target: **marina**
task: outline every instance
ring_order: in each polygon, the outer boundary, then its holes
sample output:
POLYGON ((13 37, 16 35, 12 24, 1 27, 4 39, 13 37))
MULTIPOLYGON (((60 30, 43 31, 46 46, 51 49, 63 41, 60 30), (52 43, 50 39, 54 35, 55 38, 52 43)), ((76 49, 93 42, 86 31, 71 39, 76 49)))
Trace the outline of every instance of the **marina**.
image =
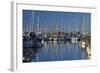
POLYGON ((29 62, 38 62, 55 61, 59 61, 76 60, 84 60, 91 59, 91 40, 90 23, 90 15, 89 13, 85 13, 67 12, 59 12, 45 11, 23 10, 23 44, 23 61, 24 63, 29 62))

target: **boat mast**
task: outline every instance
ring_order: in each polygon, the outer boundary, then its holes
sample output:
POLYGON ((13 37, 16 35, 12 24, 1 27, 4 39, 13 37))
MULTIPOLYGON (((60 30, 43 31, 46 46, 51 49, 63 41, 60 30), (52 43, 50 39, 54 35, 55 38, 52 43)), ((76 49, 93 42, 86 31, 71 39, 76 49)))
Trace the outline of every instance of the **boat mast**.
POLYGON ((82 15, 81 19, 80 28, 80 33, 84 34, 82 33, 84 33, 83 27, 84 23, 84 17, 82 15))
POLYGON ((33 33, 34 25, 34 11, 32 11, 32 24, 31 29, 33 30, 31 30, 33 33))
POLYGON ((38 17, 37 28, 37 33, 39 33, 39 15, 38 17))
POLYGON ((32 20, 31 22, 32 18, 30 17, 29 24, 29 28, 27 29, 29 29, 28 31, 30 34, 31 30, 32 20))

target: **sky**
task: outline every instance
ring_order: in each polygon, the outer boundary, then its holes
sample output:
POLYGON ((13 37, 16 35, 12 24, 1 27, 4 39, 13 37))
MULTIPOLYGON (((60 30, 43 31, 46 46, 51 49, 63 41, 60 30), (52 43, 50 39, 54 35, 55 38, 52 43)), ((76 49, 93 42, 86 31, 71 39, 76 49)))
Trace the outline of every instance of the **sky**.
POLYGON ((85 32, 90 32, 91 28, 91 14, 89 13, 85 13, 79 12, 81 13, 77 12, 65 12, 47 11, 31 10, 23 10, 23 29, 24 33, 26 31, 30 32, 28 31, 41 32, 60 32, 58 31, 63 32, 76 32, 80 31, 85 32))

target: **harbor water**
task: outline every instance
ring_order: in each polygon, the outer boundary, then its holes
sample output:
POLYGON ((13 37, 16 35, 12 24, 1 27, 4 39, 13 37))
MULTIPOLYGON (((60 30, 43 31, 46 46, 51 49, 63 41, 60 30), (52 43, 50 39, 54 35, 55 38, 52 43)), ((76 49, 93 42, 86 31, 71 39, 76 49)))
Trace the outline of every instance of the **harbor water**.
POLYGON ((78 42, 74 43, 68 42, 62 42, 64 41, 60 42, 62 41, 58 42, 52 42, 48 41, 50 42, 44 42, 44 46, 40 48, 38 48, 36 52, 32 58, 32 62, 38 62, 53 61, 62 61, 67 60, 65 61, 70 60, 81 60, 88 59, 88 57, 86 51, 81 48, 78 42))

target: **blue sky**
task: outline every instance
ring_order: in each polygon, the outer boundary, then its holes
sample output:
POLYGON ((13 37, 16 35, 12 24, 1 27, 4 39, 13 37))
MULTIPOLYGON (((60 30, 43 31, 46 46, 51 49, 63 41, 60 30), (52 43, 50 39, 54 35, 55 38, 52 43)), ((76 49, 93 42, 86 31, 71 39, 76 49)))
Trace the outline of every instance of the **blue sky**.
POLYGON ((40 11, 34 10, 36 11, 32 10, 23 10, 23 31, 29 31, 30 28, 30 31, 33 30, 36 32, 37 30, 37 24, 39 24, 39 31, 44 32, 49 32, 58 31, 67 32, 80 31, 81 28, 79 27, 82 27, 82 31, 85 32, 90 32, 91 22, 91 15, 90 13, 86 13, 72 12, 64 12, 48 11, 40 11))

